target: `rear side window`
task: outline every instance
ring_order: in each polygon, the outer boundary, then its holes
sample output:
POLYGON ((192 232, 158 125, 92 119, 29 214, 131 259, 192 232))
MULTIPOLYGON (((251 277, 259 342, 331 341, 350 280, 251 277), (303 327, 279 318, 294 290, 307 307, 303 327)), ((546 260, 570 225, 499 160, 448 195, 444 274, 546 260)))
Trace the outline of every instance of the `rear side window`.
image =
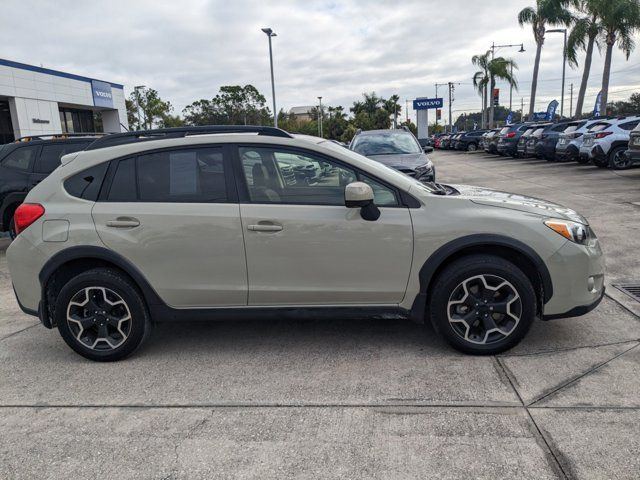
POLYGON ((2 162, 2 165, 6 167, 24 171, 30 171, 39 146, 27 146, 25 147, 19 147, 7 155, 2 162))
POLYGON ((222 148, 201 148, 196 149, 159 152, 141 156, 137 158, 137 169, 139 200, 143 202, 189 202, 198 203, 227 201, 226 180, 225 180, 222 148))
POLYGON ((135 158, 130 158, 119 161, 111 184, 108 196, 108 201, 119 202, 133 202, 137 200, 136 179, 135 162, 135 158))
POLYGON ((592 126, 589 130, 591 132, 599 132, 605 130, 610 127, 610 124, 606 123, 604 124, 596 124, 592 126))
POLYGON ((619 128, 629 131, 632 130, 637 127, 640 122, 640 121, 636 120, 636 121, 629 122, 622 124, 619 125, 619 128))
POLYGON ((108 161, 85 170, 65 180, 64 185, 65 190, 71 195, 75 197, 93 201, 97 200, 108 166, 108 161))
POLYGON ((67 154, 84 150, 89 143, 61 143, 59 144, 43 145, 40 157, 36 160, 34 168, 34 173, 49 174, 59 166, 61 157, 67 154))

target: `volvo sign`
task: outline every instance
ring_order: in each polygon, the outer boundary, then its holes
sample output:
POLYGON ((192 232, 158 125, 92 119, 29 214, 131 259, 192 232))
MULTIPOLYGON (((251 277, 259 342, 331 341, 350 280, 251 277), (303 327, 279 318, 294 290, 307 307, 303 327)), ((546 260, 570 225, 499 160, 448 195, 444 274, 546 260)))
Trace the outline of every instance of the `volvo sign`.
POLYGON ((443 108, 443 98, 419 98, 414 100, 413 101, 413 109, 417 110, 438 109, 443 108))
POLYGON ((110 83, 100 81, 96 80, 92 80, 91 82, 93 98, 94 102, 94 106, 99 107, 113 108, 113 101, 112 88, 110 83))

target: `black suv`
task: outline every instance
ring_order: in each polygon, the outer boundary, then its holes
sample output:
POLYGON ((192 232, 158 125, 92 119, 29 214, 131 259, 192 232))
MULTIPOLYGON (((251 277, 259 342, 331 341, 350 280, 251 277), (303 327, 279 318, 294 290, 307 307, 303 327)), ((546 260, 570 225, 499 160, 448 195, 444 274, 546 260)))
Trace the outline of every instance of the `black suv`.
POLYGON ((475 131, 464 132, 457 137, 456 144, 456 150, 470 151, 474 151, 478 150, 480 141, 481 141, 483 134, 487 132, 487 130, 473 130, 475 131))
POLYGON ((506 126, 496 135, 499 138, 497 144, 497 152, 501 155, 506 155, 514 157, 518 157, 518 143, 522 135, 529 127, 529 125, 525 123, 519 123, 506 126))
POLYGON ((0 232, 9 231, 14 238, 13 223, 13 216, 16 209, 23 201, 29 191, 52 172, 60 164, 60 160, 63 155, 83 150, 99 136, 93 135, 80 134, 76 135, 65 134, 35 137, 24 137, 14 142, 0 146, 0 232))

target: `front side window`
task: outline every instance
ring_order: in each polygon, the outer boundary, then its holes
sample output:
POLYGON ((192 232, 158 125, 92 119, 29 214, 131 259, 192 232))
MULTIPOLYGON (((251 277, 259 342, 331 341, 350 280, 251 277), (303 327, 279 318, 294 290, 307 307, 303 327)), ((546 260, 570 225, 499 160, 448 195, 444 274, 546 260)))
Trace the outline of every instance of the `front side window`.
POLYGON ((360 135, 355 138, 352 148, 355 152, 365 156, 396 154, 410 154, 421 153, 422 149, 411 133, 399 131, 384 132, 360 135))
POLYGON ((344 188, 347 184, 357 180, 355 171, 343 167, 335 163, 314 155, 278 149, 259 147, 240 147, 239 152, 251 202, 264 203, 310 204, 327 205, 344 205, 344 188))
POLYGON ((2 165, 6 167, 24 171, 30 171, 38 148, 37 146, 29 146, 25 147, 19 147, 7 155, 2 162, 2 165))

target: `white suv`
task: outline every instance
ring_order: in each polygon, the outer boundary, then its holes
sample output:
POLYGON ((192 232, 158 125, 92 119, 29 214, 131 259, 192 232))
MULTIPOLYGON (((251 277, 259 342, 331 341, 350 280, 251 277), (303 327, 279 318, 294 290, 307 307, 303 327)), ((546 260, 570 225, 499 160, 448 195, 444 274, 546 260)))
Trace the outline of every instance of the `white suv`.
POLYGON ((584 161, 590 160, 597 166, 601 168, 609 167, 616 169, 625 168, 628 162, 625 157, 625 153, 628 148, 630 133, 640 122, 640 117, 634 116, 630 117, 622 117, 615 119, 601 121, 591 125, 589 132, 584 135, 584 139, 580 149, 580 158, 584 161))
POLYGON ((341 318, 380 316, 430 322, 451 345, 468 353, 493 354, 514 346, 525 334, 536 316, 545 319, 580 315, 596 307, 604 294, 604 263, 600 244, 585 219, 574 211, 540 200, 473 187, 423 184, 399 172, 328 141, 296 138, 281 130, 267 127, 222 127, 218 126, 116 134, 96 141, 85 151, 63 157, 63 164, 31 191, 14 215, 17 237, 6 252, 18 301, 25 312, 39 316, 45 327, 56 327, 70 347, 87 358, 104 361, 120 359, 134 351, 148 334, 151 320, 262 318, 278 316, 329 316, 341 318))

